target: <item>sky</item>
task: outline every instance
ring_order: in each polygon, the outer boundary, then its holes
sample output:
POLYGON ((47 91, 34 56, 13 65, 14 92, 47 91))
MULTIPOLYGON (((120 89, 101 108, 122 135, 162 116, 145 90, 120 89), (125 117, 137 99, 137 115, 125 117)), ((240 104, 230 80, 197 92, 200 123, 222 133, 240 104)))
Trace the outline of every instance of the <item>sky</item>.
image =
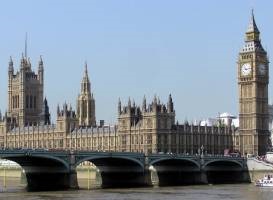
MULTIPOLYGON (((31 60, 33 68, 36 72, 40 54, 43 58, 45 69, 45 95, 48 100, 53 120, 56 120, 56 110, 57 104, 70 103, 75 107, 77 97, 80 91, 80 84, 83 74, 85 61, 87 61, 92 90, 96 101, 96 120, 104 119, 108 123, 116 123, 118 97, 123 105, 127 104, 128 98, 134 99, 137 104, 141 104, 145 94, 149 103, 155 95, 159 96, 162 102, 166 103, 171 92, 176 112, 176 119, 181 122, 185 120, 198 120, 217 116, 219 112, 228 112, 238 116, 237 63, 238 54, 243 45, 245 32, 249 23, 251 10, 253 7, 257 24, 261 34, 262 43, 268 53, 269 58, 272 64, 273 40, 273 1, 237 0, 224 1, 214 0, 201 1, 197 0, 186 1, 174 0, 167 1, 159 0, 84 0, 46 0, 42 1, 30 0, 10 0, 0 2, 0 24, 1 28, 0 47, 0 109, 4 112, 7 108, 7 76, 9 57, 12 55, 16 71, 18 69, 22 52, 24 52, 25 34, 28 33, 28 55, 31 60)), ((269 99, 273 101, 272 82, 271 78, 269 88, 269 99)), ((273 75, 270 68, 270 78, 273 75)))

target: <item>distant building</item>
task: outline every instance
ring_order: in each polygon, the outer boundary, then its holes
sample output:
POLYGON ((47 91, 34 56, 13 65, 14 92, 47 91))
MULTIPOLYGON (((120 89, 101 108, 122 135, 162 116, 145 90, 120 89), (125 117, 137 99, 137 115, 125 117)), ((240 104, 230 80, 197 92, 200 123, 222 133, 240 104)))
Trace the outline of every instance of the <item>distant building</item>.
POLYGON ((201 121, 200 124, 202 126, 216 126, 220 125, 233 126, 236 128, 240 127, 239 126, 239 121, 237 117, 228 113, 220 113, 218 117, 214 118, 209 118, 201 121))

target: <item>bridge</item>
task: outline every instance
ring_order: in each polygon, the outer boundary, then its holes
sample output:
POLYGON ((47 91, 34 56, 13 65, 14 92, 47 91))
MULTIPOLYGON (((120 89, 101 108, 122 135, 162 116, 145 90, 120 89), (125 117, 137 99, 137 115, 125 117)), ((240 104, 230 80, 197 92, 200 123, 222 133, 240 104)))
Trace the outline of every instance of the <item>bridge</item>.
POLYGON ((85 151, 57 151, 38 149, 34 150, 30 149, 5 149, 0 151, 0 158, 10 160, 16 162, 24 169, 27 180, 27 188, 29 191, 50 190, 77 189, 78 187, 76 167, 86 161, 90 161, 97 167, 102 179, 102 187, 124 187, 151 186, 156 182, 159 186, 168 185, 180 185, 197 184, 220 183, 248 182, 249 178, 246 160, 241 157, 235 157, 200 155, 164 154, 154 154, 146 155, 142 153, 122 152, 107 152, 85 151))

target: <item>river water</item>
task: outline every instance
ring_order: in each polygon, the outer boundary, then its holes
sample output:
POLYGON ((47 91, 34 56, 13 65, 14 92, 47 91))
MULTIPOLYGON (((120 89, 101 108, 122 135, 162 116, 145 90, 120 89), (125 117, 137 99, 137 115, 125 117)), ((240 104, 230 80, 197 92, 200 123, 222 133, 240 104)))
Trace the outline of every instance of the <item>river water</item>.
POLYGON ((0 192, 0 200, 148 200, 146 199, 153 200, 182 200, 193 200, 197 199, 204 200, 220 200, 240 200, 244 199, 249 200, 268 200, 273 198, 273 189, 269 188, 258 188, 251 184, 235 184, 233 185, 214 185, 192 186, 170 187, 144 188, 118 189, 100 189, 67 191, 47 192, 26 192, 21 186, 17 187, 12 187, 10 186, 3 191, 0 192))

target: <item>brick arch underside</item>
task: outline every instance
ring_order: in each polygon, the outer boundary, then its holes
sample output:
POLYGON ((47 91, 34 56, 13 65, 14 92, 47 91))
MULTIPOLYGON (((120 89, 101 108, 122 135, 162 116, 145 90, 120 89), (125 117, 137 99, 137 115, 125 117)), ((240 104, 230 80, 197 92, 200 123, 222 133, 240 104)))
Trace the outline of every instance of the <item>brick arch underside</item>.
POLYGON ((247 182, 249 181, 249 177, 248 172, 244 170, 242 164, 232 161, 225 161, 221 160, 219 161, 214 161, 207 164, 204 168, 204 169, 206 173, 208 183, 217 184, 236 183, 247 182))
POLYGON ((154 173, 154 176, 157 176, 158 181, 158 185, 162 186, 181 185, 187 185, 198 184, 202 183, 201 178, 200 168, 196 162, 184 159, 163 159, 165 160, 160 160, 152 163, 152 165, 155 170, 155 171, 150 173, 154 173))
POLYGON ((101 187, 103 188, 126 187, 146 186, 145 178, 145 174, 143 166, 138 162, 133 160, 134 159, 130 159, 119 157, 95 157, 93 158, 91 157, 86 159, 81 162, 88 161, 92 163, 97 167, 101 177, 101 187))
POLYGON ((25 173, 27 181, 27 191, 37 191, 56 190, 65 189, 69 188, 69 178, 70 174, 69 171, 68 166, 65 162, 58 159, 44 157, 32 156, 13 156, 11 157, 7 156, 1 158, 16 162, 18 164, 22 167, 25 173))

